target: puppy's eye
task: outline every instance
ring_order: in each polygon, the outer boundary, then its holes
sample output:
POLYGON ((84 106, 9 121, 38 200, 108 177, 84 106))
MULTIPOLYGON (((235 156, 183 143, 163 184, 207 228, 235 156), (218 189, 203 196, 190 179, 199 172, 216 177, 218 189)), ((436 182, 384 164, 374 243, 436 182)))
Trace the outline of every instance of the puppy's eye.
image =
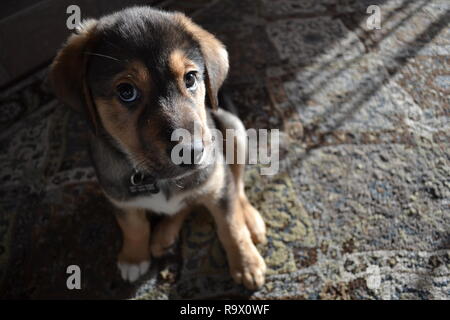
POLYGON ((139 96, 139 93, 137 89, 134 85, 130 83, 125 82, 118 85, 117 84, 116 91, 118 96, 121 101, 128 103, 136 101, 139 96))
POLYGON ((192 72, 188 72, 185 76, 185 83, 186 87, 190 90, 195 90, 197 86, 197 81, 196 72, 194 71, 190 71, 192 72))

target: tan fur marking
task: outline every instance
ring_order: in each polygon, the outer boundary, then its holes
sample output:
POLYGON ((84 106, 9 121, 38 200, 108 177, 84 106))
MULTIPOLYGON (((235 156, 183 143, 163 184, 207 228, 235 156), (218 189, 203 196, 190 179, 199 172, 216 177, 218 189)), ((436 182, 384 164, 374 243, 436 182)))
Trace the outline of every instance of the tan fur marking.
POLYGON ((170 54, 169 61, 169 66, 172 72, 176 77, 178 79, 184 77, 184 76, 186 72, 186 62, 187 58, 182 50, 176 49, 170 54))
POLYGON ((142 91, 147 95, 151 94, 153 87, 153 80, 149 71, 145 65, 141 61, 136 60, 129 63, 124 71, 116 75, 113 80, 113 88, 117 85, 122 82, 130 82, 134 84, 142 91))

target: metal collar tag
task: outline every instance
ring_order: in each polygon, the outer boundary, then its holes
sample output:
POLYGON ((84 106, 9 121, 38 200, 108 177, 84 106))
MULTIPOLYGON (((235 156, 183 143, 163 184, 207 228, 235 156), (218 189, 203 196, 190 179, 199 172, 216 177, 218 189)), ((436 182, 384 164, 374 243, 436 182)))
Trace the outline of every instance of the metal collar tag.
POLYGON ((130 183, 129 190, 131 194, 150 193, 155 194, 159 192, 160 191, 155 180, 151 179, 151 177, 147 177, 142 173, 136 170, 135 171, 131 176, 130 179, 130 183))

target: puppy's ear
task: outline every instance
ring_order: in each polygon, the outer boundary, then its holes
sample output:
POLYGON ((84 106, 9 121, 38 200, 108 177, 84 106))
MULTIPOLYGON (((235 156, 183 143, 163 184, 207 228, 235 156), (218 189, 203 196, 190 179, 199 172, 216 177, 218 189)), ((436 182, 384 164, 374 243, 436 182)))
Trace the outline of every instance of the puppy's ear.
POLYGON ((49 79, 55 94, 59 100, 85 115, 88 119, 91 126, 96 130, 97 127, 96 114, 91 94, 86 81, 86 72, 89 55, 87 53, 92 45, 94 35, 94 31, 97 24, 97 20, 91 19, 83 22, 69 38, 57 54, 50 67, 49 75, 49 79))
POLYGON ((211 107, 215 110, 218 106, 218 92, 224 81, 228 73, 229 66, 228 55, 224 45, 213 35, 196 24, 189 18, 182 14, 179 13, 175 15, 178 18, 182 25, 193 37, 200 45, 206 68, 206 77, 205 81, 208 99, 211 107))

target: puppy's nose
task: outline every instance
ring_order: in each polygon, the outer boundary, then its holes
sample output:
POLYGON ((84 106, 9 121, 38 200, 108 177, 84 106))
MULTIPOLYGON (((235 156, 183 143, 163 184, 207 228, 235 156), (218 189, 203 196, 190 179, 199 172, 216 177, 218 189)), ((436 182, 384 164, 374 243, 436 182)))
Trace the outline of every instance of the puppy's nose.
POLYGON ((180 156, 182 157, 182 161, 179 165, 179 166, 184 167, 193 167, 201 163, 204 151, 204 146, 202 141, 198 139, 189 144, 183 144, 181 147, 180 156))

